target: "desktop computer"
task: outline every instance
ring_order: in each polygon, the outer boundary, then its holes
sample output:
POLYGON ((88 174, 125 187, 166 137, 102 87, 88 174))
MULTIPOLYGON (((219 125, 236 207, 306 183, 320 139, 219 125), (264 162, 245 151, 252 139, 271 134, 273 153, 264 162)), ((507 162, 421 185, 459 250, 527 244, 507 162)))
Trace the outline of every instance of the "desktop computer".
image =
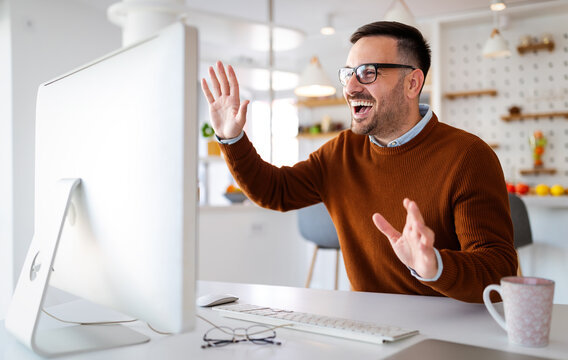
POLYGON ((70 293, 145 321, 158 330, 175 333, 189 331, 194 327, 198 196, 197 53, 197 30, 177 22, 147 39, 103 57, 40 86, 37 98, 35 176, 35 214, 34 235, 6 319, 6 329, 41 356, 52 356, 145 342, 149 338, 123 326, 75 326, 44 332, 37 330, 47 287, 53 285, 70 293))

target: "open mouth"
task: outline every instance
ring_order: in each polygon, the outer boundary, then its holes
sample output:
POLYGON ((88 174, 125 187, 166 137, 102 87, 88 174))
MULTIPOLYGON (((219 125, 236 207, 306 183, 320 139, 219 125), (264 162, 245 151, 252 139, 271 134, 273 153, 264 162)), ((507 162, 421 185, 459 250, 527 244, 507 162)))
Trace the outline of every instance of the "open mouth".
POLYGON ((363 117, 367 115, 370 111, 372 109, 373 103, 373 102, 366 100, 352 100, 351 102, 351 106, 353 110, 353 114, 358 117, 363 117))

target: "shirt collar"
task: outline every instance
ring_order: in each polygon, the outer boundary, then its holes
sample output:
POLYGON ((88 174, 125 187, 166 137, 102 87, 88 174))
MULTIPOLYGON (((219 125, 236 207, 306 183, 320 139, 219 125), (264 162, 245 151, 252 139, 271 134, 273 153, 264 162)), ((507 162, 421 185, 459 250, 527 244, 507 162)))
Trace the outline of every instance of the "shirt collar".
MULTIPOLYGON (((404 144, 408 142, 421 132, 421 131, 427 124, 432 117, 432 111, 430 106, 426 104, 419 104, 419 112, 422 118, 416 125, 407 132, 398 138, 393 140, 386 145, 386 147, 393 147, 399 146, 404 144)), ((374 136, 369 135, 370 141, 377 145, 381 147, 385 147, 375 140, 374 136)))

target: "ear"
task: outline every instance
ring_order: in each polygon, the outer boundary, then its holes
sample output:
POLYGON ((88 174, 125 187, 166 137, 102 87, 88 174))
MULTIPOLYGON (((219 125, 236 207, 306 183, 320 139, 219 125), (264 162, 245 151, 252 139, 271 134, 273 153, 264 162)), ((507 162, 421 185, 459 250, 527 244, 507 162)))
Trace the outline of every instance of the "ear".
POLYGON ((406 95, 409 99, 413 99, 418 97, 419 95, 425 80, 424 77, 424 73, 419 69, 415 69, 407 76, 407 80, 405 89, 406 91, 406 95))

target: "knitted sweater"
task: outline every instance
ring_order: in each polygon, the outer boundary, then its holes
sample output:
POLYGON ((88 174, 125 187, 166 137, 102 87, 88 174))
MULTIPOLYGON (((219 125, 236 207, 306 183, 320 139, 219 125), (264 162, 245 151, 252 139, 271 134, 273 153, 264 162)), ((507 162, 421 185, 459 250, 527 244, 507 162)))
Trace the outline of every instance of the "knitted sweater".
POLYGON ((359 291, 446 296, 469 302, 481 302, 484 287, 516 273, 517 257, 513 244, 513 231, 504 177, 498 159, 492 149, 478 137, 440 122, 434 115, 424 129, 408 143, 397 147, 380 147, 370 142, 369 137, 355 134, 349 130, 345 130, 311 154, 308 159, 290 167, 276 167, 262 160, 246 136, 233 145, 221 145, 227 163, 235 179, 249 198, 262 207, 283 211, 300 208, 323 201, 333 219, 339 238, 347 274, 353 289, 359 291), (387 238, 377 229, 372 220, 373 213, 379 212, 400 232, 404 227, 406 215, 402 202, 405 196, 416 202, 426 223, 435 233, 434 246, 440 251, 444 269, 438 280, 429 282, 417 280, 396 256, 387 238))

